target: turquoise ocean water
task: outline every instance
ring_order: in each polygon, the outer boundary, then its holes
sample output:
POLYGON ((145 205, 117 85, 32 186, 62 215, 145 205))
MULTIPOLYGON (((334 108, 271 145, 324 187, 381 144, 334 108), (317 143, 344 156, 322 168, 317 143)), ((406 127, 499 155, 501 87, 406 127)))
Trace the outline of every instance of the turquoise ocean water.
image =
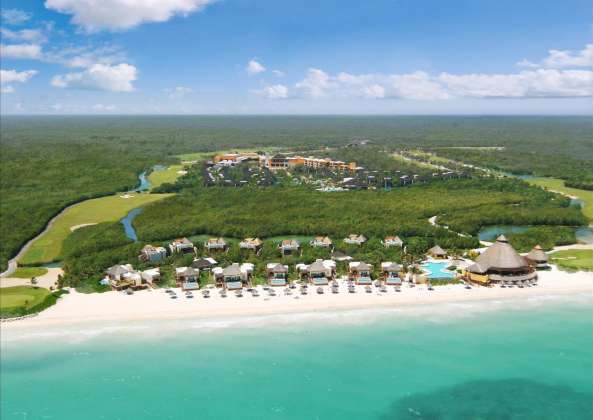
POLYGON ((506 302, 474 302, 394 309, 288 315, 219 320, 196 320, 136 323, 2 332, 0 414, 2 419, 438 419, 592 419, 593 408, 593 303, 590 295, 558 298, 537 298, 506 302))

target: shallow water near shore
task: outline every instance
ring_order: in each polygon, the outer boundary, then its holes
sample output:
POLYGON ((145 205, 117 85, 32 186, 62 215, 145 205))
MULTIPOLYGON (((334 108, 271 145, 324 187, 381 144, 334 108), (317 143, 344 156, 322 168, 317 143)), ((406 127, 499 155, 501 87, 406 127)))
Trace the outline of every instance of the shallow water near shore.
POLYGON ((393 309, 299 314, 234 319, 169 321, 118 325, 74 326, 21 333, 12 330, 2 336, 1 418, 114 419, 206 419, 229 418, 252 419, 444 419, 476 418, 489 419, 590 419, 593 413, 593 305, 590 295, 529 299, 519 302, 473 302, 393 309))

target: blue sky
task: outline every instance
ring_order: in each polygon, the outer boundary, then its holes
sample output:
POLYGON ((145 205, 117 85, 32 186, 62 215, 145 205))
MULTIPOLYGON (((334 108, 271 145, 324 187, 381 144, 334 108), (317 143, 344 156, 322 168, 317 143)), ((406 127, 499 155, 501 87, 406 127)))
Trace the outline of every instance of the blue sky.
POLYGON ((358 1, 186 0, 2 0, 1 111, 6 114, 160 114, 277 114, 591 114, 593 93, 591 1, 389 0, 358 1))

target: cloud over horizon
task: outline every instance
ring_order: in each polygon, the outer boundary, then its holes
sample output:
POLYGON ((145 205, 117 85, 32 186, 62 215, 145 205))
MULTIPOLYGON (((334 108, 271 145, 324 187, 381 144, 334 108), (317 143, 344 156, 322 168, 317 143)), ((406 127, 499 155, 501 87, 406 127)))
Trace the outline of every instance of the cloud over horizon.
POLYGON ((125 63, 115 65, 95 64, 81 72, 76 72, 53 76, 51 83, 54 87, 72 89, 94 90, 116 92, 130 92, 134 90, 132 82, 137 79, 137 70, 135 66, 125 63))

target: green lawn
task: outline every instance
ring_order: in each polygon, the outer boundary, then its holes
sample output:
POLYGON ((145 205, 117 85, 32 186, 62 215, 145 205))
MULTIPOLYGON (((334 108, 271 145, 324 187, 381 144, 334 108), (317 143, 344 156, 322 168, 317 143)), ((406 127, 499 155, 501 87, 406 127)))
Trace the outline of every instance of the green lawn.
POLYGON ((593 270, 593 250, 564 250, 562 251, 558 251, 550 254, 551 262, 557 264, 561 268, 571 271, 585 270, 589 271, 593 270))
POLYGON ((585 190, 568 187, 565 186, 564 180, 554 178, 538 177, 525 180, 531 184, 546 188, 550 190, 577 197, 583 201, 584 205, 582 210, 586 217, 593 221, 593 191, 589 191, 585 190))
POLYGON ((135 194, 129 198, 123 198, 119 195, 105 197, 84 201, 72 207, 57 219, 51 228, 32 245, 19 261, 20 264, 31 265, 47 263, 55 260, 60 256, 63 242, 70 233, 73 226, 111 221, 116 221, 124 217, 130 210, 143 205, 160 200, 172 194, 135 194))
POLYGON ((43 302, 50 293, 46 288, 38 288, 26 286, 16 286, 14 287, 0 288, 0 313, 4 313, 19 308, 23 308, 27 310, 43 302))
POLYGON ((10 275, 10 277, 18 278, 22 278, 29 279, 33 277, 39 277, 47 273, 49 271, 45 268, 41 267, 18 267, 13 274, 10 275))
POLYGON ((181 175, 177 172, 183 169, 183 165, 170 165, 164 170, 156 170, 152 171, 148 177, 148 181, 149 181, 151 185, 151 190, 165 183, 174 183, 181 175))

